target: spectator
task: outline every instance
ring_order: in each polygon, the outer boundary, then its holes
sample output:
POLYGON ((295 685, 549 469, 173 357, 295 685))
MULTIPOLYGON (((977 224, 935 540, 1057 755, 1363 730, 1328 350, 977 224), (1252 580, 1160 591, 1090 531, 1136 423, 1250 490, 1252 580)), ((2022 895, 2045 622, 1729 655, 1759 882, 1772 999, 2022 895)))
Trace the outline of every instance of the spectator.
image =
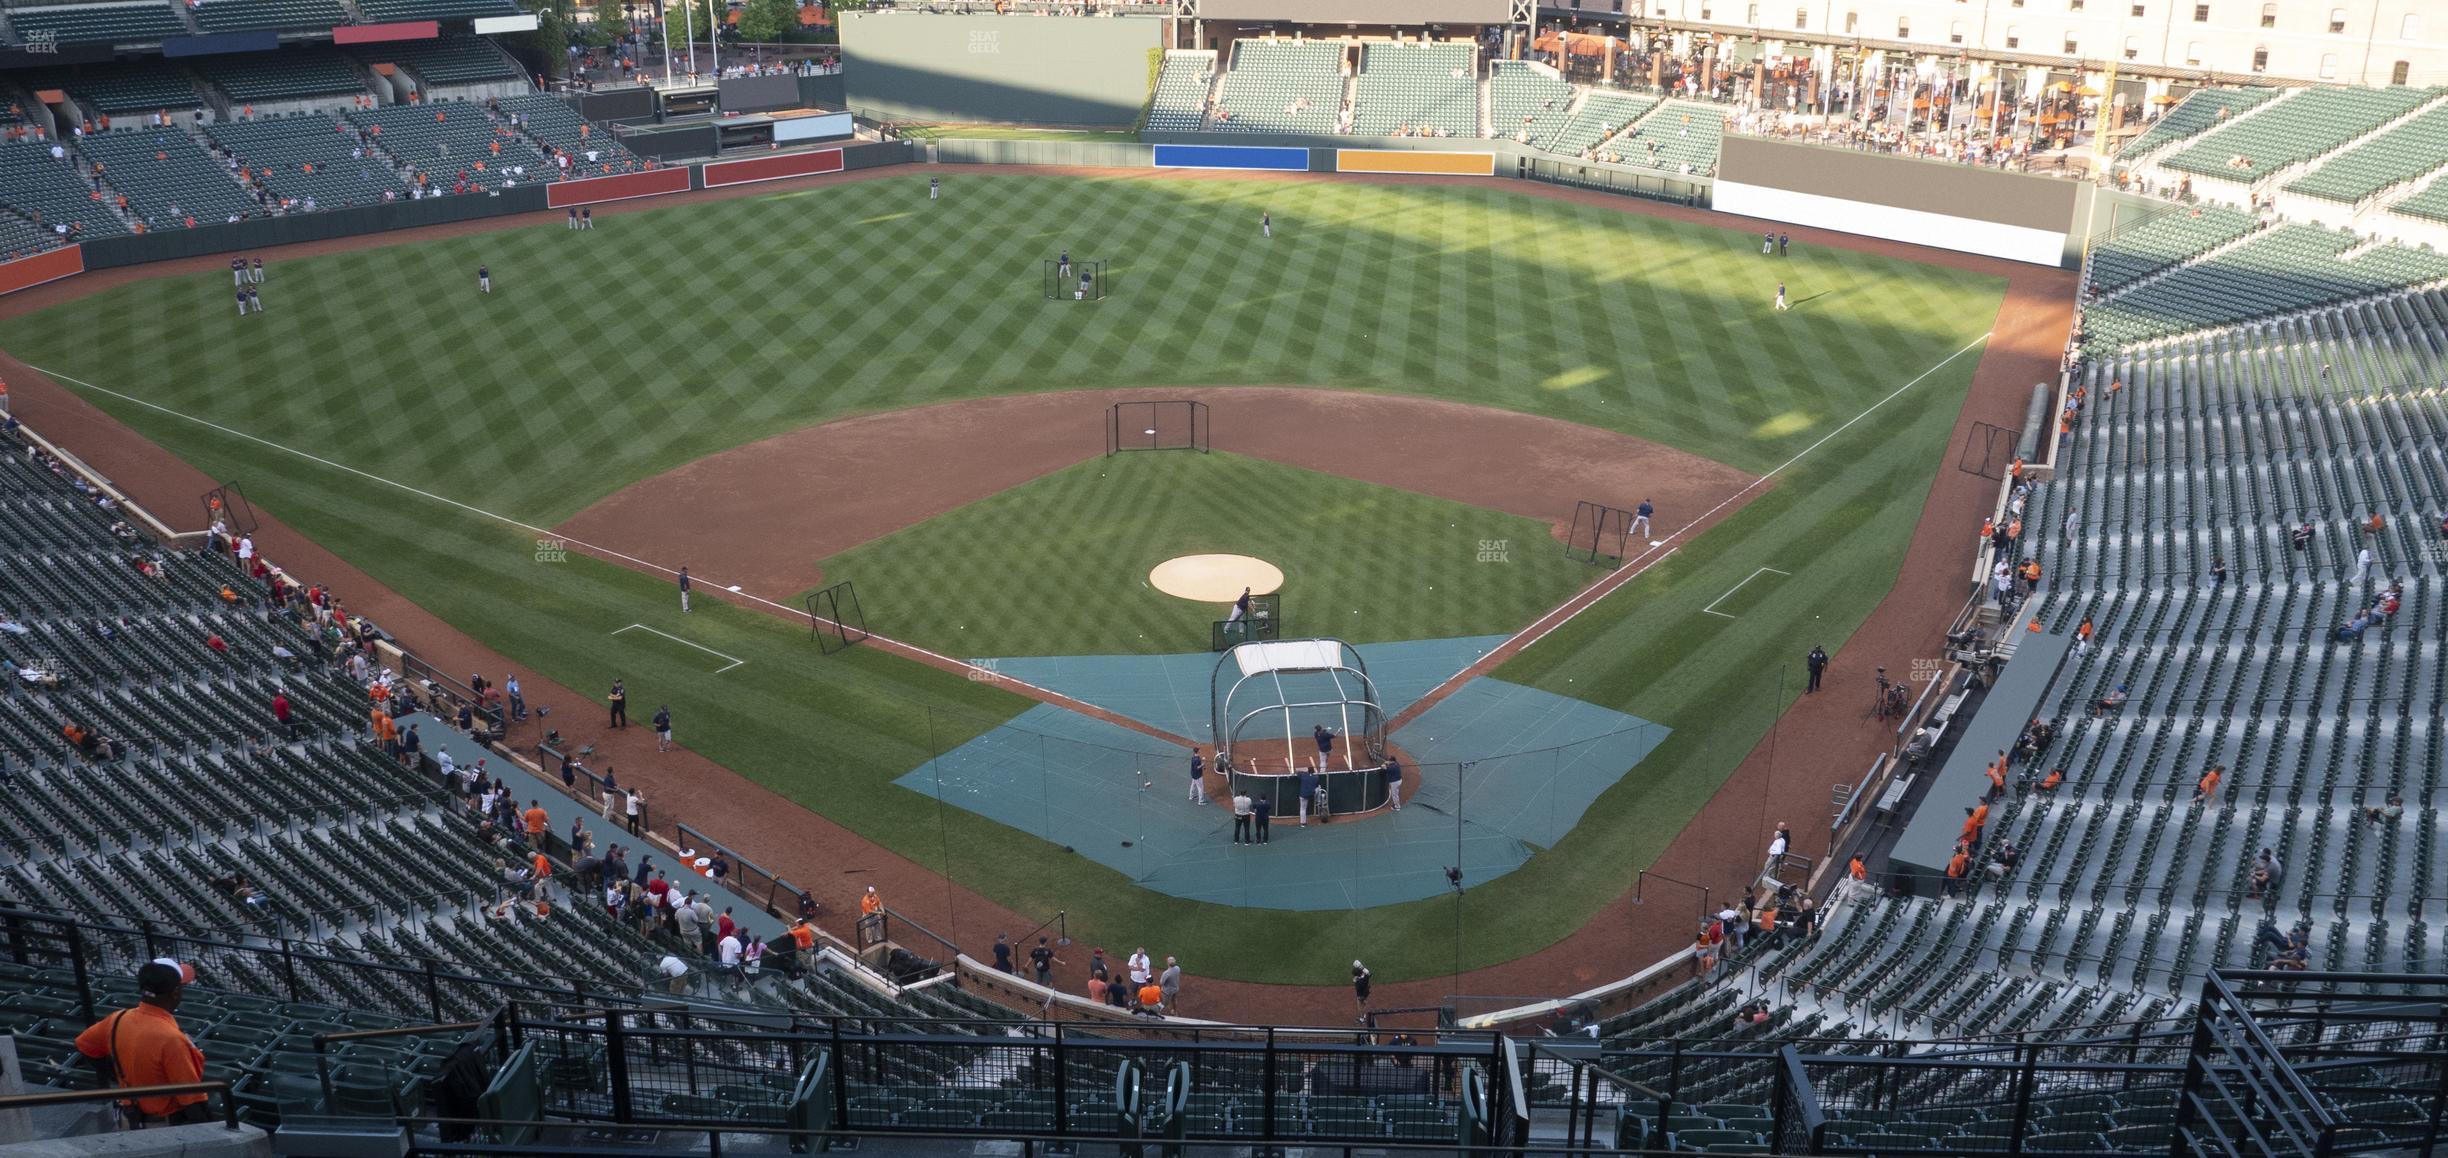
POLYGON ((1041 985, 1051 985, 1053 965, 1059 960, 1050 945, 1047 937, 1041 935, 1036 945, 1029 953, 1035 981, 1041 985))
MULTIPOLYGON (((92 1063, 106 1086, 127 1087, 188 1084, 203 1081, 204 1056, 179 1026, 176 1015, 186 986, 195 980, 194 967, 160 957, 141 966, 136 975, 139 1003, 94 1023, 75 1038, 75 1049, 92 1063)), ((209 1120, 209 1095, 194 1093, 133 1099, 120 1109, 136 1125, 175 1125, 209 1120)))
POLYGON ((2090 714, 2095 717, 2114 713, 2120 710, 2129 698, 2129 683, 2119 683, 2113 690, 2095 701, 2090 714))
POLYGON ((2401 796, 2391 795, 2385 807, 2366 807, 2362 810, 2363 818, 2368 824, 2375 827, 2392 826, 2403 817, 2404 808, 2401 796))
POLYGON ((2281 880, 2282 870, 2281 862, 2275 857, 2271 849, 2262 848, 2256 856, 2249 871, 2250 887, 2248 891, 2248 899, 2258 900, 2272 893, 2281 880))
POLYGON ((1181 985, 1182 973, 1176 958, 1168 955, 1166 967, 1159 976, 1158 983, 1164 1008, 1170 1012, 1178 1012, 1178 995, 1181 985))

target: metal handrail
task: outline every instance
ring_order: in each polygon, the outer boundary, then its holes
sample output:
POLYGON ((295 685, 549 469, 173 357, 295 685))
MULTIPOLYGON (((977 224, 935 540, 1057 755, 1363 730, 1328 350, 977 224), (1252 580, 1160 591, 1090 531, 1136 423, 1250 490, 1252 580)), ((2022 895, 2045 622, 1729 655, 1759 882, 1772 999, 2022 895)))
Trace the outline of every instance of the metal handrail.
POLYGON ((231 1096, 232 1083, 225 1081, 198 1081, 200 1082, 120 1087, 91 1090, 69 1090, 0 1096, 0 1112, 105 1101, 120 1102, 149 1097, 167 1097, 199 1093, 219 1096, 223 1109, 223 1126, 233 1132, 239 1128, 236 1103, 231 1096))

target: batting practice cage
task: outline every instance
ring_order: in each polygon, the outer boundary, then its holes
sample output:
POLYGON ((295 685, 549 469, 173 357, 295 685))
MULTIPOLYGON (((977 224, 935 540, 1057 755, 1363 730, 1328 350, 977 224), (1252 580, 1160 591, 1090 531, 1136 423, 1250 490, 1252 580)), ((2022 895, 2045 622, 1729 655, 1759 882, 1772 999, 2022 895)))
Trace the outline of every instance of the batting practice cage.
POLYGON ((851 582, 845 581, 814 592, 808 597, 807 606, 812 632, 818 641, 823 654, 829 655, 866 639, 869 635, 864 626, 863 613, 851 582))
POLYGON ((1297 773, 1319 759, 1314 729, 1321 725, 1334 734, 1324 768, 1328 807, 1335 812, 1365 811, 1384 804, 1385 718, 1375 686, 1354 646, 1334 638, 1239 643, 1221 657, 1211 677, 1211 724, 1218 770, 1227 774, 1235 795, 1268 796, 1277 815, 1294 816, 1298 806, 1297 773))
POLYGON ((251 535, 258 527, 258 521, 251 505, 237 483, 231 480, 200 496, 207 518, 207 527, 218 522, 232 535, 251 535))
POLYGON ((1252 594, 1249 615, 1243 618, 1212 621, 1211 627, 1211 652, 1221 652, 1241 643, 1278 640, 1282 629, 1281 593, 1252 594))
POLYGON ((1164 450, 1181 449, 1207 453, 1212 449, 1209 409, 1205 403, 1189 400, 1146 400, 1115 403, 1110 407, 1106 421, 1106 454, 1110 456, 1125 451, 1164 450))
POLYGON ((1043 262, 1043 293, 1047 300, 1071 301, 1075 300, 1100 301, 1106 296, 1108 285, 1106 262, 1100 260, 1064 262, 1056 259, 1043 262))
POLYGON ((1629 532, 1634 515, 1632 511, 1589 501, 1579 501, 1576 506, 1572 527, 1564 548, 1566 557, 1580 561, 1612 567, 1619 566, 1625 557, 1629 532))

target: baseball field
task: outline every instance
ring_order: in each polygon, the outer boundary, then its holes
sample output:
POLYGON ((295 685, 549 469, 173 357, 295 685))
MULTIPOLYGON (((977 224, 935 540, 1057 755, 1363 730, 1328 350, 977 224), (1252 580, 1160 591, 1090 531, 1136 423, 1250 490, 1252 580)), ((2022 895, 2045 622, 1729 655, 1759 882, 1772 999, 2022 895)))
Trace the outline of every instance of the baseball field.
MULTIPOLYGON (((1864 251, 1808 246, 1763 257, 1758 234, 1481 184, 1041 174, 951 168, 937 203, 916 171, 602 217, 592 233, 558 221, 275 261, 258 316, 234 317, 221 271, 147 277, 0 323, 0 346, 215 478, 239 480, 254 504, 529 672, 590 698, 623 677, 636 716, 670 705, 683 746, 1020 915, 1068 914, 1072 936, 1164 947, 1210 977, 1332 983, 1358 954, 1386 981, 1507 960, 1571 934, 1685 826, 1800 690, 1776 678, 1815 642, 1835 652, 1892 586, 2005 290, 2003 279, 1864 251), (1213 613, 1146 588, 1151 564, 1188 551, 1235 550, 1282 563, 1296 628, 1368 642, 1512 633, 1609 572, 1565 560, 1550 534, 1582 495, 1540 489, 1590 466, 1567 426, 1611 438, 1661 497, 1661 544, 1617 590, 1493 671, 1494 677, 1665 724, 1673 733, 1552 847, 1467 895, 1335 913, 1244 909, 1168 898, 1042 840, 895 785, 894 780, 1036 705, 1008 688, 867 646, 822 656, 791 609, 811 586, 853 580, 874 631, 959 658, 1203 651, 1213 613), (1215 393, 1216 454, 1100 456, 1103 405, 1055 392, 1215 393), (1058 403, 968 418, 995 442, 1043 444, 1036 458, 942 452, 930 439, 974 408, 1022 394, 1058 403), (1110 297, 1094 304, 1044 299, 1041 263, 1064 251, 1110 264, 1110 297), (1337 446, 1289 450, 1322 390, 1381 405, 1337 446), (681 614, 667 570, 688 563, 700 586, 694 612, 681 614)), ((867 867, 788 839, 755 851, 788 875, 846 891, 867 867)), ((666 808, 720 836, 725 804, 686 781, 622 767, 666 808)), ((602 723, 588 703, 565 703, 560 718, 582 739, 602 723)))

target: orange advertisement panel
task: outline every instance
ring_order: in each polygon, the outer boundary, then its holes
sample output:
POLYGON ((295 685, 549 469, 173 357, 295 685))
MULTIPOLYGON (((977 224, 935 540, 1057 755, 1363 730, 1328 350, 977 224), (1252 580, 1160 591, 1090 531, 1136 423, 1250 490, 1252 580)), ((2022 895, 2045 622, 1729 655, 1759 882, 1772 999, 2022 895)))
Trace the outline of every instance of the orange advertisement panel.
POLYGON ((80 246, 71 245, 31 256, 0 262, 0 296, 79 274, 85 270, 80 246))
POLYGON ((1335 152, 1337 172, 1355 173, 1418 173, 1479 176, 1493 176, 1495 169, 1495 154, 1480 152, 1450 152, 1398 150, 1339 149, 1335 152))

